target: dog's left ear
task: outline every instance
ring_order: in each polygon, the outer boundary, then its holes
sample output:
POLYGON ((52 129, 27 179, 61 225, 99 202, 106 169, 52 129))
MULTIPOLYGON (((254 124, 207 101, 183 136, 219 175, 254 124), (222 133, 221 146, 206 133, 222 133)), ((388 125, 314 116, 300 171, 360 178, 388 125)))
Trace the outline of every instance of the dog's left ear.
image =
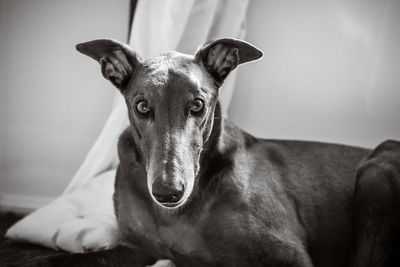
POLYGON ((220 86, 231 71, 236 68, 237 65, 259 59, 263 56, 263 52, 254 46, 244 41, 231 38, 223 38, 206 44, 201 48, 198 51, 195 56, 195 60, 205 67, 215 80, 217 85, 220 86))
POLYGON ((94 59, 100 63, 103 76, 110 81, 122 92, 126 87, 130 79, 135 68, 137 68, 141 63, 140 57, 134 52, 130 46, 118 41, 110 39, 99 39, 75 45, 76 49, 80 52, 94 59))

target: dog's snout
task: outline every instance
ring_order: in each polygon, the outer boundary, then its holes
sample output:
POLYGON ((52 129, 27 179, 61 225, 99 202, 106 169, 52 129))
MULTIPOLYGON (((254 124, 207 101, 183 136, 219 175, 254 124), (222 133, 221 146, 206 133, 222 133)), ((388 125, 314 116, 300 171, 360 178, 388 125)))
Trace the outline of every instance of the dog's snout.
POLYGON ((172 184, 168 184, 161 182, 157 181, 153 183, 152 189, 152 193, 155 198, 159 203, 164 204, 171 203, 169 204, 177 203, 182 197, 184 192, 184 188, 183 184, 179 182, 177 183, 172 184))

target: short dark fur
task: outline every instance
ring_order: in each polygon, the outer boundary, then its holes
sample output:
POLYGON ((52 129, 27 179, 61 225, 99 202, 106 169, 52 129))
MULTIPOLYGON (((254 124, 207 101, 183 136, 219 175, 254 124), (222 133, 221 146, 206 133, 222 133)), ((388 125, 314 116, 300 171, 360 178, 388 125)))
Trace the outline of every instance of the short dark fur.
MULTIPOLYGON (((118 146, 120 161, 116 181, 115 206, 123 245, 129 246, 144 263, 166 258, 173 260, 177 266, 347 266, 362 267, 370 266, 381 267, 396 264, 396 260, 388 256, 397 254, 400 204, 400 143, 395 141, 385 142, 372 151, 350 146, 312 142, 257 139, 221 117, 220 105, 213 95, 210 101, 210 112, 201 125, 202 136, 193 137, 193 146, 188 148, 196 152, 196 144, 202 143, 199 165, 191 195, 183 205, 171 210, 163 208, 153 200, 146 184, 148 177, 148 164, 153 154, 144 150, 155 144, 143 141, 147 135, 142 133, 146 127, 155 127, 155 131, 148 132, 157 143, 161 135, 168 136, 166 149, 176 145, 169 127, 185 128, 183 122, 177 119, 183 91, 177 91, 175 98, 167 97, 176 90, 182 90, 176 80, 166 80, 168 90, 159 88, 156 94, 167 94, 157 107, 165 109, 165 113, 152 115, 151 122, 137 118, 133 109, 135 96, 144 84, 138 80, 140 75, 149 75, 139 68, 137 73, 122 71, 127 75, 115 74, 120 82, 118 86, 127 101, 132 126, 122 133, 118 146), (169 101, 177 101, 168 110, 169 101), (157 121, 162 114, 167 119, 157 121)), ((210 92, 224 80, 227 70, 233 70, 239 64, 259 58, 262 52, 247 43, 232 39, 221 39, 207 45, 192 58, 171 54, 162 57, 155 63, 168 66, 168 71, 185 78, 188 72, 202 77, 202 90, 210 92), (212 57, 215 46, 224 51, 224 60, 220 68, 212 57)), ((92 52, 98 42, 102 51, 109 42, 115 49, 115 41, 99 41, 78 45, 79 50, 105 64, 101 54, 92 52)), ((128 53, 128 61, 141 65, 140 60, 129 59, 133 52, 128 53)), ((112 76, 113 66, 107 66, 111 70, 106 76, 115 83, 112 76)), ((161 154, 163 144, 160 140, 159 147, 161 154)), ((187 136, 195 136, 191 131, 187 136)))

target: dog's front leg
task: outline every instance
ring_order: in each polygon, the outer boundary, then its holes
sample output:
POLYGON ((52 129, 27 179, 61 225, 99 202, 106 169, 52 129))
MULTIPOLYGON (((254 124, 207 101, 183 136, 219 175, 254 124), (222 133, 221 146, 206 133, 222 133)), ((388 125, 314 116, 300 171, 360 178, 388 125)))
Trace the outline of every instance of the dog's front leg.
POLYGON ((301 267, 314 267, 314 266, 310 257, 307 252, 306 252, 302 249, 299 251, 297 251, 297 254, 295 258, 289 266, 287 263, 278 266, 282 266, 301 267))
POLYGON ((264 239, 264 254, 262 258, 262 266, 271 267, 271 266, 278 267, 314 267, 312 260, 304 244, 298 236, 294 233, 289 233, 284 231, 277 233, 272 233, 264 239))

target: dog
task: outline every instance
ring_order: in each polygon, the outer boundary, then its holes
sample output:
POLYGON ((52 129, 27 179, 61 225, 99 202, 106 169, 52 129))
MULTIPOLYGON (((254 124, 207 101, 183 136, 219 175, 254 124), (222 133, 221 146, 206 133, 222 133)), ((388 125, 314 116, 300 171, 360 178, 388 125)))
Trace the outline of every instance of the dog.
POLYGON ((368 267, 398 266, 400 209, 400 142, 391 140, 383 142, 373 150, 343 145, 304 141, 276 140, 259 139, 245 132, 223 117, 218 99, 219 89, 230 72, 241 64, 260 59, 264 52, 244 41, 228 37, 205 43, 194 56, 170 51, 144 61, 130 46, 111 39, 94 40, 77 45, 77 50, 99 62, 103 76, 114 84, 126 99, 130 125, 120 136, 118 147, 120 162, 116 177, 114 201, 122 245, 130 248, 128 253, 132 259, 131 266, 145 266, 161 259, 168 259, 178 266, 284 266, 309 267, 313 266, 336 267, 341 266, 368 267))

